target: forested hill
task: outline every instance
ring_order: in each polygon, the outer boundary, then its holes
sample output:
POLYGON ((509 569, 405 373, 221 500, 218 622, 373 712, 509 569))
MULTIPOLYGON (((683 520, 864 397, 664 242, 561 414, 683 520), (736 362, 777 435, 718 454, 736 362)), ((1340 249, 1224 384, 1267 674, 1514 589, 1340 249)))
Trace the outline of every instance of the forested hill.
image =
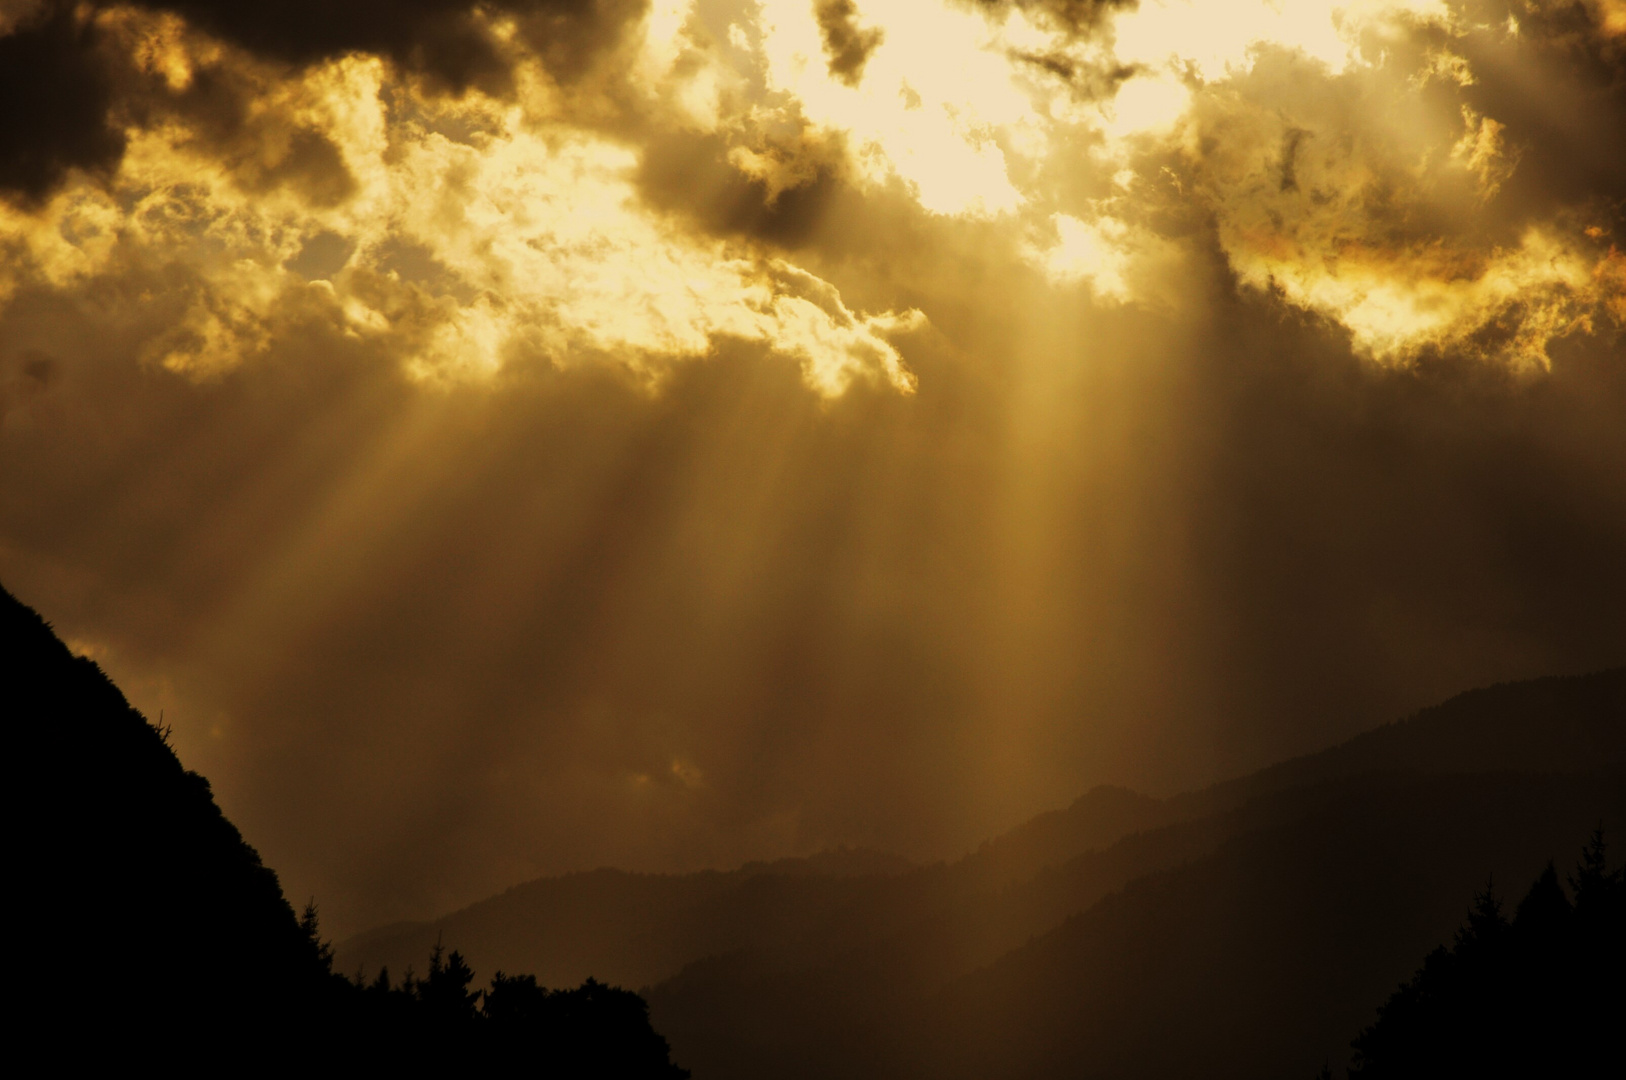
POLYGON ((18 803, 20 859, 12 874, 18 896, 25 897, 25 970, 38 973, 44 984, 37 1023, 72 1025, 76 1035, 61 1044, 67 1054, 92 1053, 105 1039, 155 1047, 204 1032, 237 1028, 247 1016, 286 1015, 320 977, 308 941, 274 874, 217 807, 206 779, 184 769, 163 734, 134 709, 93 661, 72 655, 40 616, 0 589, 0 693, 8 703, 13 791, 30 793, 18 803))
POLYGON ((577 989, 549 991, 530 976, 494 975, 484 990, 457 951, 427 954, 427 977, 392 981, 383 972, 364 986, 335 974, 311 907, 297 919, 273 873, 220 810, 204 777, 184 769, 162 732, 135 710, 94 662, 71 654, 40 616, 0 588, 0 695, 12 740, 9 762, 17 858, 11 876, 24 978, 13 1007, 12 1045, 33 1047, 52 1073, 135 1071, 144 1065, 183 1075, 258 1076, 382 1070, 411 1077, 454 1067, 540 1070, 561 1080, 681 1080, 689 1074, 671 1063, 667 1043, 649 1024, 647 1005, 637 994, 590 980, 577 989))

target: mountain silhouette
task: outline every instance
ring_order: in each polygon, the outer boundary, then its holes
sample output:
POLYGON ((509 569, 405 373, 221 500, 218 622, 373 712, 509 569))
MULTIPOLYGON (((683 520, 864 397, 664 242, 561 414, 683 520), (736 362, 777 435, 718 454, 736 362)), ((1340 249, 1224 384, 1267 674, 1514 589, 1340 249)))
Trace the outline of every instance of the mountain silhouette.
POLYGON ((273 873, 220 810, 204 777, 184 769, 163 730, 146 721, 92 660, 74 656, 39 615, 0 588, 0 689, 13 737, 11 761, 16 808, 22 969, 29 981, 14 1009, 18 1037, 45 1046, 54 1070, 70 1074, 158 1067, 185 1075, 259 1075, 384 1069, 410 1076, 453 1069, 521 1067, 565 1080, 683 1080, 689 1073, 671 1063, 668 1044, 650 1025, 647 1003, 637 994, 590 979, 575 989, 549 991, 532 976, 493 975, 488 989, 474 986, 474 972, 456 951, 427 948, 427 975, 393 982, 385 971, 365 986, 333 973, 331 949, 319 937, 314 905, 297 917, 273 873))
POLYGON ((0 589, 0 655, 4 661, 3 694, 11 703, 14 782, 31 793, 22 805, 20 882, 29 912, 23 959, 41 981, 28 1021, 63 1033, 63 1051, 70 1059, 177 1052, 204 1057, 265 1027, 300 1028, 318 997, 324 974, 276 877, 220 811, 204 778, 183 768, 162 731, 145 721, 91 660, 72 655, 38 615, 0 589), (101 993, 110 997, 89 1026, 67 1003, 95 1006, 101 993))
POLYGON ((531 882, 438 921, 376 930, 341 946, 339 971, 367 963, 367 979, 342 978, 310 908, 298 917, 270 871, 167 742, 90 660, 73 656, 40 617, 0 589, 0 681, 13 723, 29 993, 20 1007, 23 1029, 57 1046, 65 1069, 104 1069, 154 1061, 183 1072, 246 1073, 384 1068, 404 1074, 518 1066, 558 1076, 680 1080, 674 1054, 707 1078, 775 1078, 1308 1077, 1321 1063, 1364 1077, 1419 1075, 1415 1061, 1443 1062, 1467 1043, 1512 1047, 1499 1060, 1530 1059, 1544 1023, 1577 1046, 1606 1027, 1610 1009, 1573 972, 1598 970, 1598 948, 1620 950, 1620 912, 1577 886, 1573 903, 1547 865, 1595 837, 1579 880, 1614 880, 1597 835, 1626 835, 1626 670, 1478 689, 1328 750, 1167 800, 1101 787, 952 863, 918 867, 880 853, 846 850, 698 875, 639 875, 607 870, 531 882), (1537 881, 1511 919, 1491 919, 1483 901, 1460 932, 1465 903, 1493 873, 1498 881, 1537 881))
POLYGON ((1474 690, 1326 750, 1167 800, 1101 787, 950 864, 817 875, 788 863, 690 875, 637 875, 606 871, 537 880, 431 923, 395 926, 340 945, 341 963, 399 964, 440 937, 465 943, 482 964, 546 969, 560 983, 599 969, 646 990, 653 1018, 683 1060, 707 1077, 899 1076, 1306 1075, 1324 1061, 1345 1061, 1350 1037, 1433 944, 1448 937, 1464 901, 1490 874, 1522 876, 1577 846, 1600 820, 1626 835, 1626 670, 1538 680, 1474 690))
POLYGON ((911 1008, 845 1059, 869 1061, 874 1075, 952 1077, 1070 1076, 1075 1077, 1304 1076, 1324 1059, 1341 1060, 1343 1044, 1370 1019, 1372 1008, 1460 920, 1465 899, 1492 874, 1528 881, 1554 852, 1577 850, 1600 812, 1614 823, 1626 819, 1626 787, 1621 776, 1389 775, 1332 782, 1285 799, 1207 858, 1138 879, 1053 930, 911 1008))

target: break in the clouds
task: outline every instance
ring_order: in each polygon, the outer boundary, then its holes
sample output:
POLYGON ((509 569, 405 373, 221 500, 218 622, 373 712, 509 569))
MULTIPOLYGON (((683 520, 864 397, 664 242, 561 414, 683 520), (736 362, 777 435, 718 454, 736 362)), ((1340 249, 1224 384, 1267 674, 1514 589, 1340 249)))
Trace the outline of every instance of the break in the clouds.
POLYGON ((911 387, 898 339, 922 324, 916 310, 851 310, 835 286, 760 238, 701 229, 637 183, 640 161, 670 138, 702 139, 764 211, 821 178, 871 191, 896 183, 927 213, 997 218, 1059 282, 1086 279, 1103 301, 1165 302, 1169 264, 1192 252, 1186 217, 1204 214, 1240 283, 1342 325, 1361 354, 1391 364, 1450 349, 1521 367, 1546 364, 1548 342, 1622 316, 1617 162, 1594 162, 1595 188, 1520 183, 1520 174, 1592 155, 1621 124, 1619 11, 1614 3, 1530 6, 1415 0, 1363 3, 1197 5, 1159 0, 1131 7, 768 2, 756 5, 531 2, 464 5, 438 2, 401 5, 13 4, 8 7, 0 184, 14 195, 0 230, 8 259, 0 293, 32 281, 73 288, 159 262, 185 277, 192 302, 148 349, 152 362, 205 375, 253 358, 287 318, 322 318, 354 335, 384 335, 409 369, 427 377, 461 377, 529 361, 567 365, 591 357, 653 377, 725 336, 769 342, 826 395, 861 377, 911 387), (1535 79, 1571 112, 1557 132, 1516 91, 1535 79))
POLYGON ((340 926, 423 912, 539 872, 609 862, 660 868, 714 864, 845 841, 939 855, 1100 780, 1169 788, 1303 748, 1475 682, 1620 661, 1626 284, 1626 10, 1618 0, 1140 0, 539 0, 227 3, 0 0, 0 574, 174 723, 181 748, 300 892, 332 897, 340 926))

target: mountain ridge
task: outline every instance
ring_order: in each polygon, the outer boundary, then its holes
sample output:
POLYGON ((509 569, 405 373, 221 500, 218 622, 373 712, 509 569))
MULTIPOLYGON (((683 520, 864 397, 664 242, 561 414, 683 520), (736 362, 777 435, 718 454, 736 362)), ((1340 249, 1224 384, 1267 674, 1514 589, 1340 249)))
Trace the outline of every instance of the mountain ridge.
POLYGON ((891 1054, 872 1075, 994 1078, 1037 1075, 1170 1078, 1197 1075, 1304 1076, 1326 1055, 1337 1061, 1347 1039, 1372 1019, 1372 1010, 1426 951, 1448 938, 1488 871, 1498 881, 1529 881, 1552 858, 1574 858, 1601 812, 1616 836, 1626 822, 1626 771, 1601 770, 1585 774, 1536 773, 1376 774, 1349 778, 1316 809, 1239 832, 1207 857, 1144 875, 990 965, 957 980, 917 1016, 924 1027, 895 1040, 915 1052, 915 1069, 891 1054), (986 1021, 994 1001, 1000 1006, 998 1030, 986 1021), (1171 1013, 1183 1019, 1173 1029, 1158 1020, 1171 1013))
MULTIPOLYGON (((551 972, 562 982, 584 978, 595 957, 629 985, 651 986, 705 956, 737 950, 784 953, 784 944, 746 929, 751 918, 772 920, 787 931, 815 935, 817 922, 844 919, 857 927, 875 920, 874 909, 925 904, 921 925, 944 920, 940 947, 965 954, 962 962, 982 962, 988 947, 1044 928, 1032 924, 1065 916, 1070 890, 1056 881, 1096 872, 1072 864, 1087 853, 1107 851, 1126 838, 1225 814, 1271 793, 1365 771, 1483 769, 1527 770, 1532 761, 1560 772, 1626 762, 1626 724, 1607 724, 1609 716, 1626 716, 1626 668, 1500 684, 1462 693, 1328 748, 1164 800, 1109 785, 1096 786, 1063 809, 1045 812, 955 861, 875 874, 856 873, 818 886, 829 909, 822 915, 805 909, 813 899, 785 900, 781 911, 769 911, 776 888, 768 879, 806 875, 789 869, 812 864, 791 860, 688 875, 642 875, 609 869, 533 879, 435 920, 382 927, 351 938, 337 947, 343 969, 399 964, 444 937, 486 962, 551 972), (1033 914, 986 947, 987 906, 975 898, 1013 891, 1029 901, 1033 914), (1558 716, 1562 737, 1554 740, 1530 719, 1537 714, 1558 716), (715 926, 705 926, 709 904, 715 926)), ((1168 838, 1169 856, 1194 857, 1219 840, 1214 826, 1208 839, 1168 838)), ((803 952, 815 956, 827 947, 811 939, 803 952)), ((1099 884, 1071 894, 1098 898, 1099 884)), ((1150 866, 1126 854, 1127 865, 1150 866)), ((1122 885, 1117 874, 1100 879, 1122 885)))

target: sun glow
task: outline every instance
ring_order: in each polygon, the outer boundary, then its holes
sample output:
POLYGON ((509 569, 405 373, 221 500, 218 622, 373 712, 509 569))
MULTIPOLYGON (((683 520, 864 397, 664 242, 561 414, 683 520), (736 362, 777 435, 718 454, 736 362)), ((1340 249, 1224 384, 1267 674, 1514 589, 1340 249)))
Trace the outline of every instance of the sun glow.
MULTIPOLYGON (((1460 349, 1541 367, 1548 339, 1619 308, 1616 275, 1600 271, 1613 236, 1562 210, 1522 226, 1522 240, 1491 239, 1451 206, 1488 206, 1520 165, 1502 119, 1480 113, 1464 95, 1476 78, 1460 42, 1514 37, 1515 29, 1478 27, 1446 0, 1197 3, 1165 0, 1071 16, 1041 4, 996 7, 889 0, 771 0, 729 9, 668 0, 651 6, 597 67, 562 82, 513 21, 492 12, 475 16, 507 59, 509 92, 444 94, 377 56, 346 54, 290 74, 241 54, 169 15, 115 7, 95 16, 154 98, 108 184, 74 183, 29 212, 0 205, 0 298, 30 281, 60 287, 161 260, 186 269, 185 304, 144 349, 150 363, 204 378, 258 356, 289 321, 321 321, 391 352, 425 381, 484 377, 513 364, 607 363, 650 385, 727 339, 755 342, 799 364, 809 387, 829 397, 859 378, 906 392, 915 385, 899 345, 926 317, 909 307, 852 311, 837 286, 770 241, 713 231, 652 205, 640 185, 643 129, 717 140, 727 175, 759 185, 767 213, 831 177, 870 196, 889 190, 937 219, 998 224, 1002 238, 1059 286, 1086 279, 1103 303, 1154 303, 1189 242, 1160 224, 1200 208, 1238 280, 1341 324, 1364 356, 1402 364, 1431 349, 1460 349), (216 140, 183 102, 203 74, 241 99, 240 130, 216 140), (316 244, 343 254, 331 267, 306 257, 316 244), (1518 324, 1488 345, 1490 327, 1518 324)), ((1617 6, 1598 0, 1600 28, 1610 34, 1617 6)))
POLYGON ((859 8, 864 21, 879 31, 862 69, 850 79, 831 72, 819 26, 805 0, 766 0, 762 9, 762 45, 769 87, 816 125, 841 131, 848 139, 858 171, 873 184, 895 176, 908 185, 925 208, 941 214, 997 213, 1018 207, 1023 198, 1010 179, 1001 137, 1030 122, 1030 101, 1017 84, 993 27, 973 10, 895 0, 873 0, 859 8))

